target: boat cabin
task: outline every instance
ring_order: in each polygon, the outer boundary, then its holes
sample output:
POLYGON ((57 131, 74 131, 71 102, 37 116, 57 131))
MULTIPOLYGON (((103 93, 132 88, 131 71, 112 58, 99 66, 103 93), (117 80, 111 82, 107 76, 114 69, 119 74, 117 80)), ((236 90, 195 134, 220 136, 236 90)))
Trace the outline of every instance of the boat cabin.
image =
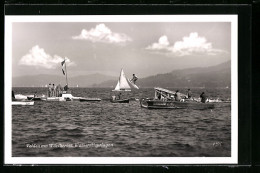
MULTIPOLYGON (((155 90, 155 100, 169 101, 174 100, 174 97, 176 96, 174 96, 176 92, 175 91, 171 91, 163 88, 156 87, 154 88, 155 90)), ((188 97, 184 94, 180 93, 181 97, 183 98, 188 97)))

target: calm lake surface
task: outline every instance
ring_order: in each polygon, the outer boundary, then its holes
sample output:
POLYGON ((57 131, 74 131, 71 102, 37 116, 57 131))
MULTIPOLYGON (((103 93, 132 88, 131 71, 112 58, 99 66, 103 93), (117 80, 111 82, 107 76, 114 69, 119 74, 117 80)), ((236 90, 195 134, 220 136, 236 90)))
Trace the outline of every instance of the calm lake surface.
MULTIPOLYGON (((123 104, 111 103, 109 100, 112 94, 111 88, 72 88, 72 95, 84 97, 97 97, 103 100, 100 102, 80 102, 76 101, 60 102, 35 101, 34 106, 12 106, 12 157, 56 157, 91 157, 95 156, 112 157, 204 157, 231 157, 231 108, 229 103, 218 103, 214 109, 210 110, 191 110, 187 109, 171 110, 150 110, 140 107, 139 101, 131 99, 129 104, 123 104)), ((154 96, 154 89, 149 88, 125 93, 122 94, 126 98, 145 98, 154 96)), ((211 98, 218 98, 225 99, 230 98, 230 89, 206 89, 207 95, 211 98)), ((35 92, 39 95, 48 93, 46 88, 13 88, 15 94, 34 94, 35 92)), ((193 95, 197 98, 204 89, 192 89, 193 95)), ((181 92, 185 93, 185 91, 178 88, 181 92)))

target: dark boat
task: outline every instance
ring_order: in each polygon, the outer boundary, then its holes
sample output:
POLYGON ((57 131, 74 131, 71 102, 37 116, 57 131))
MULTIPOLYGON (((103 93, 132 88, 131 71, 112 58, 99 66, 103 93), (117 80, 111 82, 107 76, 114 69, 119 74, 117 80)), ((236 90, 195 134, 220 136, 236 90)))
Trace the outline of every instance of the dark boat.
POLYGON ((35 97, 27 96, 28 101, 29 100, 38 101, 42 100, 41 97, 35 97))
POLYGON ((112 103, 129 103, 129 99, 122 99, 120 100, 111 100, 112 103))
POLYGON ((158 88, 155 88, 155 97, 154 99, 148 98, 150 99, 141 99, 140 102, 141 107, 147 108, 150 109, 192 109, 201 110, 208 109, 212 109, 216 106, 212 103, 205 103, 189 100, 184 99, 186 96, 183 94, 181 94, 181 97, 184 98, 180 101, 176 101, 172 100, 172 95, 173 97, 174 92, 166 89, 160 88, 156 87, 158 88), (163 99, 158 99, 158 96, 163 97, 163 99))
POLYGON ((214 104, 210 103, 192 102, 186 102, 170 101, 152 100, 141 99, 140 101, 141 107, 147 108, 150 109, 193 109, 197 110, 212 109, 215 107, 214 104))

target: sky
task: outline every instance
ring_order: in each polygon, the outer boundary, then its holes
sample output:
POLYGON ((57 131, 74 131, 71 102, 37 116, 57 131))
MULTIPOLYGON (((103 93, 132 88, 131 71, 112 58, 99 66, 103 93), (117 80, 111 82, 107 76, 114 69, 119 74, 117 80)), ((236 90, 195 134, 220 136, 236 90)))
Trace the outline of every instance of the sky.
POLYGON ((61 63, 66 57, 66 63, 68 76, 77 76, 97 73, 114 76, 118 76, 122 67, 127 76, 132 76, 133 72, 139 77, 143 77, 170 72, 176 69, 180 69, 196 67, 205 67, 219 64, 227 61, 231 59, 231 22, 135 22, 52 22, 14 22, 12 25, 12 77, 42 74, 62 75, 61 63))

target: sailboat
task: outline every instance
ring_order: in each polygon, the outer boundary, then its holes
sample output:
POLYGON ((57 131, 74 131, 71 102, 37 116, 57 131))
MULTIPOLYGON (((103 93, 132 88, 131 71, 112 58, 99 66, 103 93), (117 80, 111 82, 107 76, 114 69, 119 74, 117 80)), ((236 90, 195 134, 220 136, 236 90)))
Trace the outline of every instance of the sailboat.
MULTIPOLYGON (((128 79, 127 79, 123 70, 122 68, 120 74, 120 75, 116 86, 114 90, 111 91, 120 91, 118 92, 123 91, 121 92, 127 91, 131 91, 131 89, 130 85, 135 88, 138 89, 140 89, 137 86, 128 79)), ((129 103, 129 99, 115 99, 115 95, 114 98, 113 96, 111 102, 116 103, 129 103)), ((121 96, 121 93, 120 94, 121 96)))
POLYGON ((131 91, 131 87, 129 86, 128 81, 122 68, 120 74, 120 75, 116 86, 114 90, 111 91, 131 91))

